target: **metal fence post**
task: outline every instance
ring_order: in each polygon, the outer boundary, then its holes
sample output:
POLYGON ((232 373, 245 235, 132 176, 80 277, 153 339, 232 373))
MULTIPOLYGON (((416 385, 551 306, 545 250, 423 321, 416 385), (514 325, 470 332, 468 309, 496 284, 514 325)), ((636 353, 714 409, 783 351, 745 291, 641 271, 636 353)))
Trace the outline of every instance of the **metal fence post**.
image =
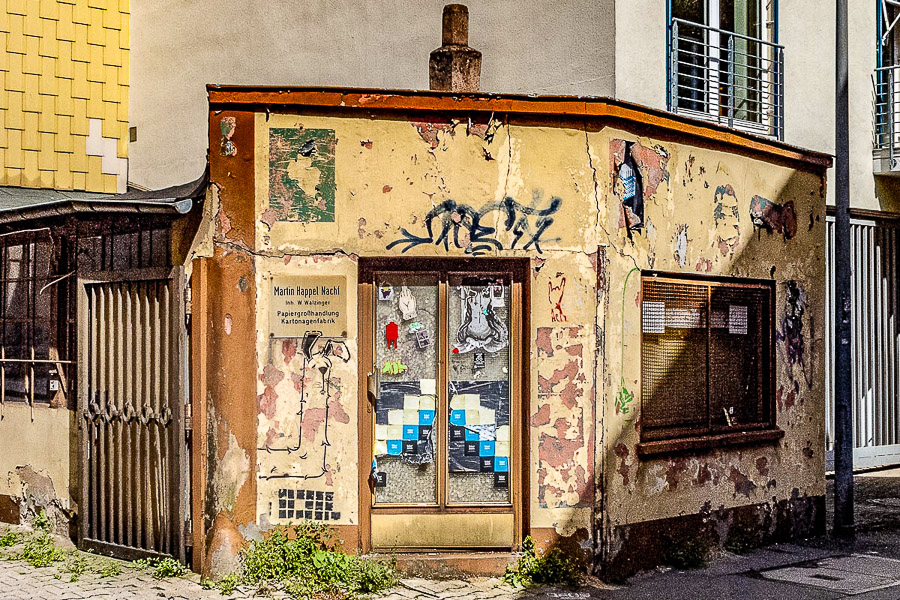
POLYGON ((728 82, 727 86, 728 100, 727 108, 728 112, 728 127, 733 129, 735 96, 735 67, 734 36, 729 34, 728 41, 728 65, 727 70, 728 82))
POLYGON ((670 53, 671 57, 670 72, 670 111, 674 113, 678 113, 678 21, 673 21, 670 31, 670 53))
POLYGON ((778 48, 778 76, 779 80, 778 87, 778 94, 777 101, 778 105, 776 109, 779 115, 778 122, 778 131, 775 133, 780 141, 784 141, 785 129, 785 121, 784 112, 785 102, 784 79, 784 48, 778 48))

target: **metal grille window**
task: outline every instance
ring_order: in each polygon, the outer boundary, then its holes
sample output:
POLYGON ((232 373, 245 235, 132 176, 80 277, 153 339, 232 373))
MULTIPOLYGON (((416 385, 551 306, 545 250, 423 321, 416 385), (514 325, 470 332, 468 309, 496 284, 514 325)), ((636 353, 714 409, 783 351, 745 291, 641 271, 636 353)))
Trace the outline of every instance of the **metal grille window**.
POLYGON ((0 255, 2 262, 0 269, 0 292, 3 298, 0 308, 0 391, 3 401, 49 402, 59 389, 60 381, 65 379, 65 373, 59 372, 68 366, 66 346, 67 337, 65 327, 57 327, 56 315, 67 300, 67 282, 57 281, 54 265, 53 246, 47 230, 10 235, 0 238, 0 255))
POLYGON ((642 283, 642 335, 641 358, 642 384, 642 440, 657 440, 693 437, 773 427, 772 392, 772 325, 774 286, 772 282, 744 280, 677 279, 655 274, 645 274, 642 283))

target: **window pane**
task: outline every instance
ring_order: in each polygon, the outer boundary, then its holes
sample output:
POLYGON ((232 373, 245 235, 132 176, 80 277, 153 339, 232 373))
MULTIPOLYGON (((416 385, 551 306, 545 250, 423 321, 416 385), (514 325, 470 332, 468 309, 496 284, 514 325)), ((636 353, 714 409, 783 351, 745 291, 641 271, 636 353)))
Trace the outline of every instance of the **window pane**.
POLYGON ((436 351, 438 300, 438 281, 435 275, 419 274, 382 273, 376 275, 375 340, 375 368, 381 371, 380 397, 376 402, 374 434, 374 454, 379 478, 375 488, 376 504, 401 503, 437 503, 435 450, 436 446, 436 381, 438 377, 436 351))
POLYGON ((659 428, 669 430, 707 430, 706 384, 707 378, 707 286, 644 279, 643 285, 641 366, 642 378, 642 421, 645 439, 663 435, 659 428))
POLYGON ((4 372, 4 378, 5 396, 6 400, 20 401, 24 401, 28 398, 26 394, 26 370, 25 363, 7 363, 1 367, 4 372))
POLYGON ((761 423, 767 420, 763 399, 765 394, 762 383, 767 380, 768 365, 763 353, 768 344, 766 332, 768 320, 767 290, 758 288, 714 287, 711 291, 710 336, 710 407, 712 424, 724 427, 761 423))
POLYGON ((508 275, 459 275, 449 276, 449 387, 448 503, 509 503, 509 482, 511 447, 509 380, 509 317, 510 289, 508 275))

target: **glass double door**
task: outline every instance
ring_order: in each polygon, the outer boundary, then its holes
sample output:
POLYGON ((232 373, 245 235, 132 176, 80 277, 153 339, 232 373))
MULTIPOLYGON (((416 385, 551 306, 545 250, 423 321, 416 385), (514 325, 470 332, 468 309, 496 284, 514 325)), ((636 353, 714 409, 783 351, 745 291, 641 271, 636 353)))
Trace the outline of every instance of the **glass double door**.
POLYGON ((517 487, 520 483, 518 457, 520 452, 519 383, 518 366, 521 289, 512 272, 492 269, 474 270, 479 261, 466 261, 467 270, 425 271, 385 269, 372 271, 370 282, 373 295, 371 368, 376 382, 370 387, 371 453, 371 540, 373 548, 468 548, 511 547, 515 543, 517 487))

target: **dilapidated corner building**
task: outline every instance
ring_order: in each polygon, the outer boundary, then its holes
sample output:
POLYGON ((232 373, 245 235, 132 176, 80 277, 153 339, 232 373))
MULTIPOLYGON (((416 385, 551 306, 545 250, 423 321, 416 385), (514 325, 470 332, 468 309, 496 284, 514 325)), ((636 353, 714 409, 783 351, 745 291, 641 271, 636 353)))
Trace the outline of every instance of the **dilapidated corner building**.
POLYGON ((823 389, 825 178, 829 157, 703 123, 613 100, 421 92, 210 87, 210 242, 192 272, 193 537, 195 565, 212 574, 233 568, 239 547, 275 526, 309 518, 334 525, 347 546, 365 551, 514 550, 525 537, 583 552, 607 578, 620 577, 665 560, 667 550, 701 536, 721 545, 733 536, 780 539, 824 531, 823 389))

